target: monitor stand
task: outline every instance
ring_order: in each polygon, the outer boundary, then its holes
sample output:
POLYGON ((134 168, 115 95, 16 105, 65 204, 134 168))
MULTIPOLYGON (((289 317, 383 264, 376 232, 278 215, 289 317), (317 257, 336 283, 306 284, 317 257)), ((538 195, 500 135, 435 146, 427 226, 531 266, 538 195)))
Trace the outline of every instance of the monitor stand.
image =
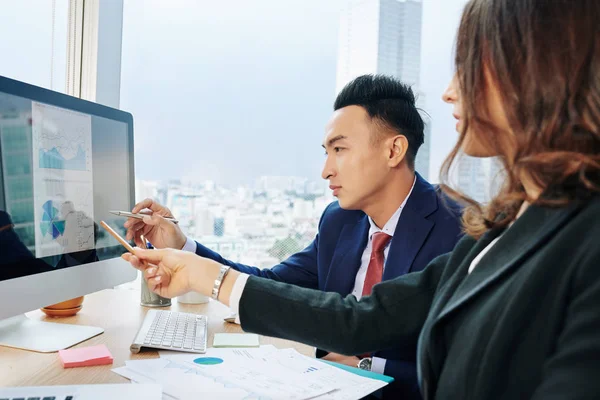
POLYGON ((0 321, 0 346, 5 346, 40 352, 44 353, 55 352, 72 346, 104 332, 103 328, 88 326, 45 322, 33 320, 23 314, 17 316, 5 319, 0 321))

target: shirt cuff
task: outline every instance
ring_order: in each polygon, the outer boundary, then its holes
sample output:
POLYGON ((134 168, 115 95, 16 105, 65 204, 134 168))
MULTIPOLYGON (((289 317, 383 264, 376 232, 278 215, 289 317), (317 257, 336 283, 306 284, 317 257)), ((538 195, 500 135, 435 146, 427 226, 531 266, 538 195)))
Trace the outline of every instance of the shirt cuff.
POLYGON ((185 239, 187 239, 186 242, 181 250, 189 252, 195 253, 197 249, 197 245, 195 241, 192 239, 188 237, 185 239))
POLYGON ((248 279, 251 276, 247 274, 240 274, 237 278, 232 289, 229 300, 229 306, 233 313, 237 314, 236 321, 239 323, 239 307, 240 300, 248 279))
POLYGON ((377 357, 372 357, 372 360, 371 371, 380 374, 384 374, 386 362, 386 359, 381 358, 377 357))

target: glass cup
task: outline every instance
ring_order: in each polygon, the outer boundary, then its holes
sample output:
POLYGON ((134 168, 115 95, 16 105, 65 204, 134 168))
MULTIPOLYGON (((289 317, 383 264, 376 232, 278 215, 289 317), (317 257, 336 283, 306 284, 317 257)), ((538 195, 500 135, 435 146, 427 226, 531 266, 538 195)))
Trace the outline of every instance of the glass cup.
POLYGON ((171 305, 171 299, 163 297, 149 290, 146 280, 142 276, 141 285, 141 305, 148 307, 165 307, 171 305))
MULTIPOLYGON (((171 299, 163 297, 149 290, 147 283, 142 275, 141 284, 141 305, 148 307, 165 307, 171 305, 171 299)), ((142 243, 142 247, 146 249, 153 247, 148 245, 144 236, 141 236, 142 243)))

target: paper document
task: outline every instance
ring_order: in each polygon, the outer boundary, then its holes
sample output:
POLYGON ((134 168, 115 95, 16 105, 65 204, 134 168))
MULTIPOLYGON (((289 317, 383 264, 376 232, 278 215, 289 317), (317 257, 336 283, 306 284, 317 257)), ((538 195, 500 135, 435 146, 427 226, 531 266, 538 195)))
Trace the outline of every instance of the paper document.
POLYGON ((278 351, 275 355, 278 364, 283 367, 305 374, 305 376, 318 376, 321 384, 335 384, 339 387, 332 392, 316 397, 316 399, 323 400, 337 400, 360 399, 386 386, 386 382, 379 380, 371 379, 351 373, 323 362, 317 359, 305 356, 290 348, 278 351))
MULTIPOLYGON (((128 379, 133 383, 138 384, 147 384, 154 383, 154 380, 136 373, 126 367, 120 367, 112 369, 112 371, 128 379)), ((162 392, 162 400, 178 400, 178 398, 173 396, 166 392, 163 387, 162 392)))
MULTIPOLYGON (((273 368, 289 376, 298 376, 307 381, 316 381, 320 384, 334 386, 335 390, 323 394, 314 398, 326 400, 340 400, 359 399, 372 393, 387 385, 385 381, 371 379, 351 373, 311 357, 304 356, 293 349, 285 349, 281 350, 269 345, 256 348, 234 349, 209 349, 210 355, 220 357, 232 357, 233 355, 253 361, 253 365, 263 368, 273 368)), ((178 352, 171 352, 167 354, 161 353, 161 357, 166 357, 174 361, 187 362, 195 356, 178 352)))
POLYGON ((280 350, 270 345, 251 348, 209 348, 205 354, 196 354, 167 351, 159 351, 161 359, 126 361, 126 367, 118 368, 113 371, 136 382, 153 382, 162 384, 165 397, 177 400, 205 398, 258 400, 299 399, 308 399, 343 400, 359 399, 385 386, 386 382, 357 375, 310 357, 305 356, 292 349, 280 350))
POLYGON ((316 379, 308 378, 282 370, 275 365, 271 365, 260 361, 259 365, 256 360, 230 354, 229 357, 220 357, 209 349, 205 355, 187 354, 185 359, 163 358, 150 360, 126 361, 126 367, 135 373, 151 379, 162 384, 165 392, 178 399, 196 398, 201 394, 207 398, 248 399, 282 399, 299 400, 312 398, 331 391, 337 387, 330 383, 325 384, 316 379))

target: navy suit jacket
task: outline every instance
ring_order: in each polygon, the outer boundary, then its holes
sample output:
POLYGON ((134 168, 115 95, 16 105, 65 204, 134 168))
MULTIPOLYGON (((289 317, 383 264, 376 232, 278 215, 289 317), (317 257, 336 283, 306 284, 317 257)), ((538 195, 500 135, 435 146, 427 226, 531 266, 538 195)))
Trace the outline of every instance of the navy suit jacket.
MULTIPOLYGON (((314 289, 348 295, 353 291, 356 276, 361 264, 361 258, 367 243, 370 225, 366 214, 362 211, 342 209, 336 201, 327 207, 320 220, 317 236, 309 246, 270 269, 262 269, 237 263, 224 259, 217 253, 197 243, 197 254, 227 265, 243 273, 314 289)), ((384 270, 383 280, 389 280, 404 274, 421 270, 437 256, 451 251, 461 236, 460 208, 416 173, 416 182, 402 212, 392 239, 384 270)), ((395 382, 384 390, 384 397, 410 399, 420 399, 416 370, 416 348, 412 345, 377 352, 372 355, 386 359, 385 374, 395 378, 395 382)))

